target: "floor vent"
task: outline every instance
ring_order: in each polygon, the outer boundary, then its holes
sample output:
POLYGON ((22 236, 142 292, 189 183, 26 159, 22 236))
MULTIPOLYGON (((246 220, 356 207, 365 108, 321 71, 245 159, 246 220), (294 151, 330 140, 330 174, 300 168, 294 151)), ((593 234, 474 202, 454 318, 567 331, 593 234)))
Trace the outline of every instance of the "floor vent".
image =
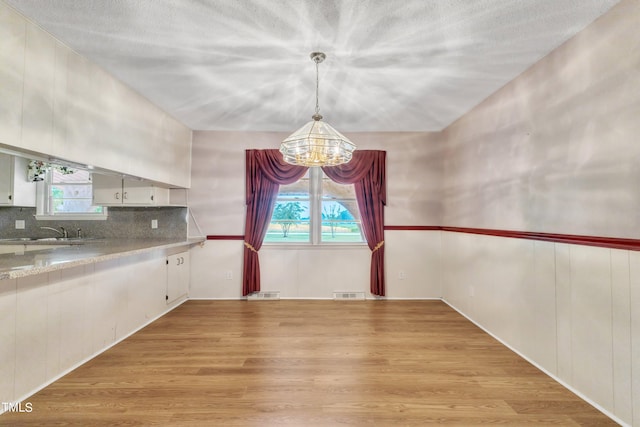
POLYGON ((365 293, 363 292, 334 292, 333 295, 335 300, 365 300, 365 293))
POLYGON ((278 291, 270 291, 268 292, 258 292, 251 294, 247 296, 247 300, 255 301, 258 300, 279 300, 280 298, 280 292, 278 291))

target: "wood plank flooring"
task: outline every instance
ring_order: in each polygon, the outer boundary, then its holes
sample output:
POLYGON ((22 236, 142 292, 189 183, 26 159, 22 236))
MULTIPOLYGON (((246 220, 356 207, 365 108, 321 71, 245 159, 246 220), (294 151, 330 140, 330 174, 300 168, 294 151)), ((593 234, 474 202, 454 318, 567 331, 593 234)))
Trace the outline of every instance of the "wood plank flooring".
POLYGON ((464 426, 492 424, 520 426, 536 425, 603 426, 616 424, 505 347, 440 301, 329 301, 285 300, 277 301, 190 301, 28 399, 34 410, 30 413, 6 413, 0 416, 0 425, 23 426, 71 425, 86 426, 117 425, 232 426, 422 426, 433 423, 464 426))

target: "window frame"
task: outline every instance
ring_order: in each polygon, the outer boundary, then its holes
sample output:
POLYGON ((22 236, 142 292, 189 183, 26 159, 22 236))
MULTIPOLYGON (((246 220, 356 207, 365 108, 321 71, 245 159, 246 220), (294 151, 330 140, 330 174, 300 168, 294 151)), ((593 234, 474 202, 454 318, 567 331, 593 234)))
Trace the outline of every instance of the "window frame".
MULTIPOLYGON (((36 212, 35 219, 44 221, 65 220, 83 221, 88 220, 108 220, 108 207, 102 206, 102 213, 81 212, 69 213, 58 213, 52 212, 51 203, 52 196, 51 192, 53 186, 51 168, 50 166, 45 173, 44 180, 36 182, 36 212)), ((89 173, 89 180, 91 180, 91 173, 89 173)))
MULTIPOLYGON (((336 242, 326 241, 321 240, 323 219, 322 218, 323 193, 322 184, 324 174, 321 167, 309 167, 309 210, 310 214, 309 221, 309 241, 280 242, 271 242, 264 240, 262 247, 281 249, 322 248, 340 247, 341 248, 353 248, 360 249, 364 247, 369 247, 363 234, 361 242, 336 242)), ((360 228, 362 226, 360 219, 360 228)), ((352 184, 343 184, 346 185, 354 185, 352 184)))

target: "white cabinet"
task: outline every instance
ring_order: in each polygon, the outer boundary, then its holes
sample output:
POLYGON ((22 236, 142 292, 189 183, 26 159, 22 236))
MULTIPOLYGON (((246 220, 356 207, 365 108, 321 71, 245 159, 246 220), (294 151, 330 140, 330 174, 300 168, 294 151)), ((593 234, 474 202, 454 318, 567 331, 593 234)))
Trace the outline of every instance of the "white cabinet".
POLYGON ((0 206, 35 207, 36 201, 36 184, 27 180, 29 159, 0 153, 0 206))
POLYGON ((190 187, 191 155, 191 145, 192 132, 178 121, 166 114, 162 124, 162 132, 158 157, 156 161, 161 165, 160 170, 162 174, 158 176, 157 180, 175 183, 180 186, 186 187, 190 187))
POLYGON ((5 144, 19 147, 21 138, 23 96, 24 82, 24 66, 26 31, 26 22, 22 17, 7 6, 0 4, 0 144, 5 144))
POLYGON ((56 57, 56 40, 36 25, 25 20, 13 10, 0 5, 0 82, 0 143, 29 150, 51 154, 53 122, 56 57))
POLYGON ((43 30, 0 1, 0 144, 29 152, 37 153, 84 165, 90 165, 126 175, 133 175, 174 187, 190 187, 191 130, 98 66, 70 49, 43 30))
POLYGON ((13 279, 0 280, 0 382, 0 402, 13 402, 33 392, 94 355, 100 353, 173 308, 187 292, 189 281, 189 254, 185 247, 172 249, 183 252, 167 257, 165 250, 155 250, 57 270, 13 279), (177 295, 175 305, 164 304, 169 283, 172 283, 172 295, 177 295), (173 263, 170 269, 166 262, 170 259, 173 263))
POLYGON ((123 178, 120 176, 112 175, 92 174, 93 188, 93 202, 95 205, 112 206, 160 206, 169 204, 169 189, 165 188, 159 187, 147 181, 130 178, 123 178))
POLYGON ((52 142, 54 118, 54 98, 56 59, 56 41, 47 33, 32 23, 28 23, 26 29, 23 99, 22 124, 22 131, 20 144, 21 148, 32 151, 50 153, 52 149, 52 142))
POLYGON ((167 304, 170 304, 181 298, 186 297, 188 293, 190 277, 189 256, 189 252, 185 252, 167 256, 167 289, 166 298, 167 304))

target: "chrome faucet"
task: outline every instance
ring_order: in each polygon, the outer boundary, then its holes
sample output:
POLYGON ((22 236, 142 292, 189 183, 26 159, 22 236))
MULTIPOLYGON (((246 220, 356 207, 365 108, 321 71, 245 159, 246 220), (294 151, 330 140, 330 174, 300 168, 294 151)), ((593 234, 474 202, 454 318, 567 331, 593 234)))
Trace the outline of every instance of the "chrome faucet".
POLYGON ((68 238, 68 234, 67 230, 63 227, 60 227, 60 230, 50 227, 42 226, 39 228, 44 229, 46 229, 54 231, 61 235, 64 238, 68 238))

